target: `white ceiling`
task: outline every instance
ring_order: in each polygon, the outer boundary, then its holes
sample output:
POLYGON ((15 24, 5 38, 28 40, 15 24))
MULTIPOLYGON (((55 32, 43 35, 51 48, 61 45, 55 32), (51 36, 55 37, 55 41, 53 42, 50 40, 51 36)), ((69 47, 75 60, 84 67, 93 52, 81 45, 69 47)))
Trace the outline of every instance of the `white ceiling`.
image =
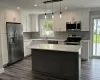
MULTIPOLYGON (((30 10, 36 12, 44 12, 44 6, 43 1, 45 0, 0 0, 0 8, 13 8, 20 7, 21 9, 30 10), (34 7, 34 3, 35 4, 39 5, 36 7, 34 7)), ((69 8, 67 9, 81 8, 89 8, 100 7, 100 0, 63 0, 62 5, 62 11, 64 11, 64 8, 67 7, 69 8)), ((59 1, 58 3, 54 3, 54 9, 55 11, 59 11, 59 1)), ((47 9, 51 10, 52 7, 50 6, 53 4, 48 4, 47 7, 47 9)))

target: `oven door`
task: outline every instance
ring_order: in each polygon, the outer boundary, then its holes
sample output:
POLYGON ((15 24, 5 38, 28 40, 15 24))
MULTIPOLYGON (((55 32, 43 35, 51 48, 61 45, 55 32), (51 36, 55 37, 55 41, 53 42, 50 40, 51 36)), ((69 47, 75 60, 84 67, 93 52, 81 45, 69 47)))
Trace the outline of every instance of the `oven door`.
POLYGON ((80 45, 80 43, 78 42, 65 42, 65 45, 80 45))

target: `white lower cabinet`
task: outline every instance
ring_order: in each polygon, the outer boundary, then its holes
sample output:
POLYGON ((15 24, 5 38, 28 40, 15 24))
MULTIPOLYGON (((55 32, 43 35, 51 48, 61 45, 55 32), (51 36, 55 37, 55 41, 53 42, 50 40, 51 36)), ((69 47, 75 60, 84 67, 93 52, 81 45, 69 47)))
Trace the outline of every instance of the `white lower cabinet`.
POLYGON ((81 56, 83 60, 89 60, 89 51, 90 53, 89 48, 89 41, 81 41, 82 48, 81 51, 81 56))
POLYGON ((31 55, 31 49, 28 48, 29 45, 31 45, 31 41, 24 41, 24 57, 29 56, 27 55, 31 55))

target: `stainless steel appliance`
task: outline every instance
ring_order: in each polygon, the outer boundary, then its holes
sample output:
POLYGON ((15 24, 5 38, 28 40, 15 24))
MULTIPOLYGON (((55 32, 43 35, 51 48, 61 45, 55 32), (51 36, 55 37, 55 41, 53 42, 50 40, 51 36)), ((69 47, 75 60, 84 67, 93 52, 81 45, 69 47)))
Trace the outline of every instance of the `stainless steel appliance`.
POLYGON ((74 23, 70 22, 67 22, 66 25, 66 31, 73 30, 79 30, 80 32, 81 28, 81 22, 80 21, 78 22, 72 22, 74 23))
POLYGON ((81 37, 82 36, 70 36, 67 38, 68 39, 64 41, 64 44, 69 45, 80 45, 81 37))
POLYGON ((8 50, 8 54, 9 64, 15 63, 16 62, 24 58, 24 54, 23 45, 23 34, 22 36, 23 32, 23 31, 21 23, 15 23, 7 22, 6 25, 7 36, 8 50))

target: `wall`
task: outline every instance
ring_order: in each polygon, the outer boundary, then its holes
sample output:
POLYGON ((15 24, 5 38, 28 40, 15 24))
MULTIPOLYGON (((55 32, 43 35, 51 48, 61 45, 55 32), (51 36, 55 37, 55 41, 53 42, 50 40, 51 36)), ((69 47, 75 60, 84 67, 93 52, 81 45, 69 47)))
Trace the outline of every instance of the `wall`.
MULTIPOLYGON (((90 9, 77 9, 73 10, 67 10, 66 12, 62 12, 62 16, 63 15, 61 19, 59 17, 59 13, 54 13, 55 17, 53 20, 54 22, 54 31, 65 31, 66 27, 66 22, 70 22, 81 21, 82 27, 82 31, 89 31, 90 30, 89 27, 89 13, 90 9)), ((40 26, 40 21, 44 19, 44 14, 40 14, 42 15, 39 15, 39 28, 40 26)), ((47 19, 52 19, 52 15, 51 14, 47 14, 47 19)))
POLYGON ((32 39, 32 32, 23 32, 24 41, 26 39, 32 39))
POLYGON ((6 22, 11 22, 20 23, 21 20, 20 19, 21 15, 20 17, 20 11, 18 10, 0 10, 0 38, 1 36, 0 43, 1 43, 0 46, 1 46, 0 50, 2 54, 2 57, 3 65, 6 65, 8 62, 8 52, 7 41, 6 28, 6 22))
MULTIPOLYGON (((2 56, 1 49, 0 52, 0 73, 3 73, 4 72, 3 65, 2 56)), ((0 50, 1 48, 1 35, 0 37, 0 50)))
POLYGON ((90 14, 90 57, 94 56, 93 55, 93 22, 92 22, 94 18, 98 18, 96 19, 100 18, 100 10, 95 10, 97 11, 91 11, 90 14))

